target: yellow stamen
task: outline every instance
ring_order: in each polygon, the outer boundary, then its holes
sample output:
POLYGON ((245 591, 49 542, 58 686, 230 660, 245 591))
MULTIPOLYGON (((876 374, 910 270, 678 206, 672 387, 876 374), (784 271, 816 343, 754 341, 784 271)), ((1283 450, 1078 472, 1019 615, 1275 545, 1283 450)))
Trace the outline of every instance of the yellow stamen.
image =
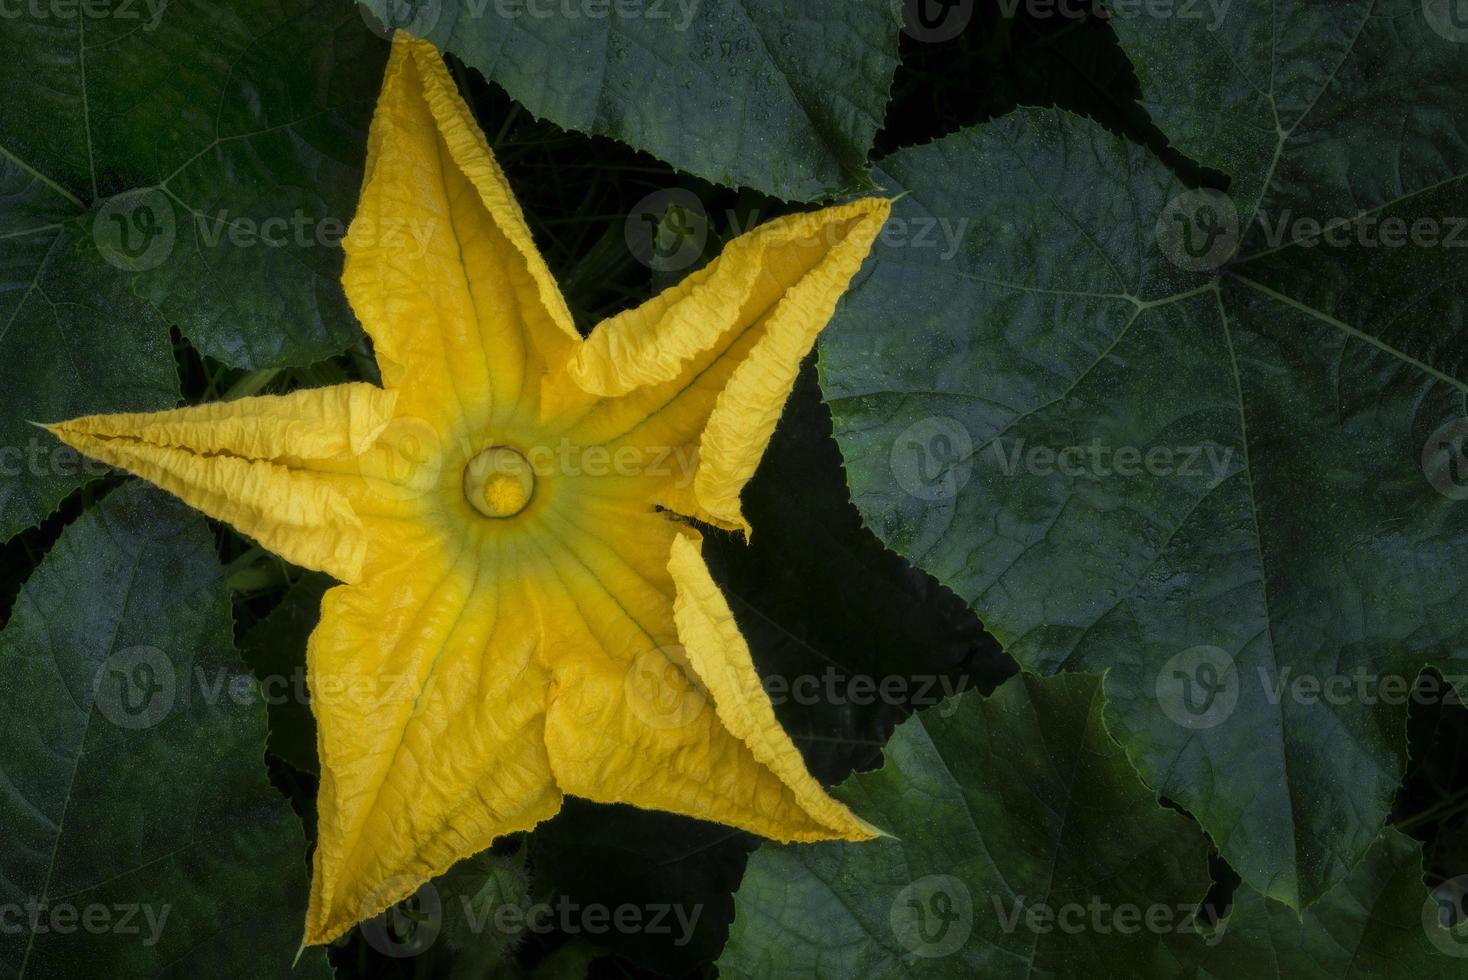
POLYGON ((516 515, 526 507, 534 493, 534 475, 529 463, 521 453, 509 447, 497 446, 484 450, 471 460, 464 472, 464 492, 467 499, 480 514, 492 518, 507 518, 516 515))

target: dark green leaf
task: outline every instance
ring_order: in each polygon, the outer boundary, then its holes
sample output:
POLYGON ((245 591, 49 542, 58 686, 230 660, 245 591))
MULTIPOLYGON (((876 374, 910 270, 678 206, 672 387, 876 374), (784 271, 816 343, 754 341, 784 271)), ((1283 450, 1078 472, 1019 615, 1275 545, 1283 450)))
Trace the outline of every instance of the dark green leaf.
POLYGON ((1297 217, 1354 218, 1397 198, 1415 196, 1438 181, 1462 178, 1465 149, 1451 138, 1468 126, 1468 108, 1463 104, 1466 27, 1454 25, 1455 5, 1445 0, 1346 0, 1330 3, 1296 0, 1222 0, 1193 5, 1191 16, 1147 16, 1145 7, 1123 1, 1111 22, 1137 69, 1143 104, 1179 150, 1232 178, 1230 190, 1245 226, 1256 208, 1277 214, 1290 207, 1297 217))
POLYGON ((614 137, 714 183, 755 188, 788 199, 811 200, 867 185, 867 154, 879 126, 897 59, 898 5, 892 0, 815 0, 794 6, 774 0, 709 3, 698 0, 577 0, 565 4, 530 0, 362 0, 379 25, 395 24, 462 57, 535 113, 565 128, 614 137))
POLYGON ((33 230, 0 233, 0 389, 5 392, 7 409, 0 418, 0 540, 5 540, 48 516, 68 492, 107 471, 107 467, 84 459, 30 422, 52 422, 101 410, 140 411, 174 406, 179 393, 166 323, 152 307, 136 298, 121 278, 97 260, 92 242, 48 200, 49 214, 19 213, 12 206, 48 192, 57 203, 62 199, 12 160, 0 158, 0 218, 5 224, 50 221, 49 225, 29 225, 33 230))
POLYGON ((1453 905, 1461 916, 1461 903, 1468 890, 1468 879, 1460 879, 1441 889, 1438 897, 1429 895, 1423 885, 1420 847, 1413 841, 1390 828, 1368 851, 1364 860, 1345 880, 1300 917, 1294 910, 1247 889, 1236 898, 1233 910, 1216 934, 1207 937, 1208 952, 1202 956, 1198 977, 1292 980, 1307 977, 1334 978, 1347 976, 1369 980, 1408 977, 1425 979, 1463 977, 1468 949, 1468 926, 1451 927, 1453 905))
POLYGON ((983 702, 972 695, 914 716, 894 734, 883 770, 854 777, 836 793, 898 836, 898 841, 761 848, 750 860, 721 969, 724 977, 1131 977, 1164 978, 1433 977, 1460 976, 1468 947, 1465 919, 1468 880, 1449 880, 1429 894, 1422 881, 1421 851, 1415 842, 1390 829, 1369 848, 1361 864, 1302 915, 1243 886, 1228 916, 1212 927, 1191 918, 1204 886, 1204 840, 1191 823, 1157 806, 1104 728, 1097 680, 1073 673, 1045 680, 1022 674, 983 702))
MULTIPOLYGON (((1108 722, 1151 786, 1194 812, 1243 879, 1271 897, 1302 908, 1345 877, 1378 835, 1402 771, 1404 694, 1423 665, 1462 665, 1468 578, 1458 570, 1468 536, 1463 480, 1465 279, 1450 248, 1352 246, 1235 254, 1242 237, 1228 215, 1254 213, 1221 195, 1185 190, 1153 155, 1064 113, 1027 111, 884 160, 893 190, 905 190, 886 240, 829 332, 823 378, 859 509, 881 538, 960 593, 1015 656, 1032 669, 1106 671, 1108 722), (947 251, 944 227, 964 241, 947 251)), ((1375 206, 1444 222, 1468 208, 1468 101, 1439 86, 1397 92, 1411 125, 1390 135, 1400 167, 1342 136, 1330 164, 1310 148, 1281 159, 1260 215, 1310 200, 1317 216, 1375 206)), ((1375 71, 1396 78, 1410 49, 1438 80, 1449 61, 1468 93, 1468 45, 1450 45, 1422 25, 1416 4, 1379 3, 1362 34, 1384 65, 1370 70, 1347 59, 1320 110, 1333 119, 1378 109, 1375 71)), ((1243 159, 1204 157, 1205 164, 1247 166, 1243 159)))
MULTIPOLYGON (((163 4, 116 2, 17 6, 0 37, 0 308, 0 383, 14 398, 0 434, 6 454, 54 446, 21 427, 25 419, 47 422, 92 411, 152 409, 171 405, 178 394, 166 327, 173 322, 201 351, 233 366, 252 368, 306 363, 331 355, 359 335, 341 290, 339 238, 355 207, 366 124, 378 86, 386 46, 368 31, 348 0, 188 1, 163 4)), ((5 488, 0 491, 0 538, 38 522, 81 480, 74 465, 47 460, 17 463, 7 456, 5 488)))
POLYGON ((1157 805, 1104 727, 1100 679, 1076 674, 1044 679, 1021 673, 986 699, 972 692, 916 714, 893 733, 882 770, 854 776, 835 791, 859 813, 896 837, 858 844, 764 845, 752 858, 736 900, 736 918, 720 966, 723 977, 1115 977, 1175 975, 1199 942, 1191 917, 1208 888, 1206 841, 1191 820, 1157 805))
MULTIPOLYGON (((0 974, 18 978, 217 976, 276 978, 286 975, 300 945, 306 900, 305 846, 300 822, 267 781, 262 761, 266 717, 254 685, 232 652, 230 602, 204 521, 158 492, 130 482, 70 526, 24 588, 0 641, 0 718, 7 750, 0 766, 0 821, 6 828, 7 846, 0 854, 0 902, 8 913, 0 935, 0 974)), ((305 954, 292 976, 330 977, 323 952, 305 954)))

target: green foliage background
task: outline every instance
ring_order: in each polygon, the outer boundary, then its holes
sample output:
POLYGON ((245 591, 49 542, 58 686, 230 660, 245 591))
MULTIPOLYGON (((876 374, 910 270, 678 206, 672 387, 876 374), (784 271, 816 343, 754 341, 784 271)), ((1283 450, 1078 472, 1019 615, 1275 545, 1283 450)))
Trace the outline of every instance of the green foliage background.
POLYGON ((143 3, 18 6, 0 25, 0 435, 8 469, 0 480, 0 910, 42 902, 167 904, 171 913, 155 944, 131 934, 0 929, 0 977, 217 975, 378 977, 1461 976, 1468 845, 1468 714, 1454 698, 1338 707, 1263 699, 1251 673, 1390 672, 1441 691, 1468 659, 1468 503, 1440 490, 1421 447, 1468 410, 1463 257, 1447 248, 1323 248, 1306 233, 1268 243, 1253 218, 1468 215, 1468 38, 1451 39, 1451 2, 1236 0, 1220 14, 1112 16, 1086 5, 751 0, 588 7, 331 0, 143 3), (317 786, 313 725, 302 699, 267 704, 248 678, 294 678, 327 584, 135 481, 87 470, 26 423, 377 378, 371 352, 339 290, 340 252, 322 226, 351 220, 388 19, 442 46, 583 329, 674 282, 755 220, 877 188, 898 196, 894 229, 962 221, 952 252, 897 237, 879 244, 804 373, 745 503, 755 541, 711 533, 705 550, 766 678, 897 678, 902 698, 783 700, 776 710, 817 776, 893 839, 783 848, 682 817, 571 801, 557 818, 451 870, 424 901, 296 961, 317 786), (1001 472, 987 447, 1031 444, 1204 444, 1233 451, 1217 482, 1001 472), (1231 254, 1201 270, 1167 261, 1155 227, 1171 200, 1198 189, 1227 194, 1243 229, 1231 254), (1227 654, 1239 706, 1207 729, 1176 722, 1154 680, 1174 655, 1204 645, 1227 654), (112 670, 240 683, 247 696, 175 703, 148 729, 117 728, 97 680, 112 670), (689 930, 589 929, 575 917, 537 934, 481 928, 470 915, 537 904, 698 910, 689 930), (1095 901, 1179 910, 1176 927, 1068 932, 1004 924, 1015 908, 1095 901), (971 459, 936 496, 906 490, 895 450, 934 418, 972 439, 971 459), (118 266, 117 240, 139 200, 172 219, 169 255, 155 265, 118 266), (665 246, 703 228, 680 269, 648 268, 628 245, 629 216, 652 209, 665 246), (229 236, 231 226, 302 215, 311 233, 276 247, 229 236), (920 917, 967 902, 961 939, 940 952, 920 917), (666 206, 671 190, 703 211, 694 224, 666 206))

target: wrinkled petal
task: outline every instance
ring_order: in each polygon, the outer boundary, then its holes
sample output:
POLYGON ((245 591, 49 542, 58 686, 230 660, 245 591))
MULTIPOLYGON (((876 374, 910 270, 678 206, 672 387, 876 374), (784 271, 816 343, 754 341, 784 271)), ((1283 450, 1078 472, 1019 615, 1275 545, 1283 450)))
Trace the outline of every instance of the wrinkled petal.
POLYGON ((353 384, 156 412, 88 416, 49 426, 50 431, 77 451, 143 477, 211 516, 228 523, 290 561, 350 581, 361 575, 369 538, 352 500, 362 481, 354 475, 329 475, 309 470, 310 460, 350 460, 373 445, 392 420, 394 395, 367 384, 353 384))
POLYGON ((774 716, 761 716, 748 703, 747 683, 758 684, 748 653, 731 621, 714 628, 703 621, 709 610, 711 582, 699 581, 679 561, 677 583, 669 569, 669 548, 678 556, 683 530, 655 516, 641 516, 609 499, 589 507, 582 528, 556 528, 562 541, 544 547, 545 563, 537 574, 546 633, 544 648, 554 681, 546 719, 546 742, 555 779, 564 792, 602 802, 617 802, 677 812, 738 827, 781 841, 870 838, 874 832, 821 790, 787 738, 783 743, 764 727, 774 716), (674 599, 687 606, 688 625, 674 621, 674 599), (613 540, 600 540, 598 529, 623 528, 613 540), (704 685, 700 665, 710 669, 713 683, 704 685), (697 595, 684 599, 685 587, 697 595))
POLYGON ((643 305, 598 325, 570 363, 570 375, 580 390, 606 399, 584 413, 572 429, 578 442, 669 448, 680 458, 698 460, 692 479, 671 479, 658 488, 658 504, 726 528, 749 530, 739 507, 739 494, 758 466, 803 361, 868 252, 891 208, 885 199, 871 198, 772 221, 734 240, 713 263, 643 305))
POLYGON ((531 412, 546 358, 565 359, 580 341, 561 294, 534 245, 521 210, 435 48, 400 34, 395 40, 370 131, 364 184, 356 216, 344 241, 346 260, 343 282, 354 309, 373 341, 386 387, 403 389, 402 411, 436 421, 499 426, 521 409, 531 412))
POLYGON ((695 541, 681 535, 673 540, 668 569, 678 589, 673 611, 678 634, 695 677, 704 685, 725 728, 748 747, 753 758, 779 779, 800 811, 831 831, 830 836, 853 840, 871 839, 877 831, 830 796, 810 774, 800 753, 779 723, 746 644, 723 595, 711 577, 695 541))
POLYGON ((317 722, 322 778, 318 801, 319 823, 306 942, 323 943, 406 897, 460 859, 487 848, 496 837, 530 828, 559 810, 562 796, 552 780, 544 743, 544 701, 550 677, 538 660, 539 621, 516 585, 509 557, 493 558, 470 546, 447 552, 433 550, 402 556, 399 567, 382 569, 361 584, 336 587, 324 599, 321 621, 308 644, 308 678, 317 722))

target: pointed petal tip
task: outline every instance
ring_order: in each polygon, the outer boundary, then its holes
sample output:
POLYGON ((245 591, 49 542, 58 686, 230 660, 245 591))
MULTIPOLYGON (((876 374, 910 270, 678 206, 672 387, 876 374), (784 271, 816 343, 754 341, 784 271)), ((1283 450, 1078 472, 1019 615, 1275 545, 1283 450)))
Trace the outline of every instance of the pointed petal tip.
POLYGON ((896 836, 864 819, 848 806, 833 797, 829 798, 839 807, 840 817, 839 823, 827 823, 833 830, 833 839, 854 842, 865 842, 883 838, 897 840, 896 836))
POLYGON ((883 196, 874 196, 861 199, 857 203, 863 206, 858 211, 858 224, 865 224, 870 221, 870 229, 863 236, 869 235, 868 246, 889 219, 896 199, 883 196))
POLYGON ((901 838, 859 817, 856 817, 857 821, 872 835, 866 840, 877 839, 887 839, 900 842, 901 838))
POLYGON ((307 928, 302 940, 301 951, 311 947, 327 946, 352 929, 357 923, 348 923, 344 925, 329 925, 324 922, 314 923, 308 922, 307 928))
POLYGON ((75 427, 80 418, 74 418, 50 423, 44 423, 28 420, 29 424, 48 433, 63 444, 80 451, 79 439, 81 434, 77 432, 75 427))
POLYGON ((402 45, 410 49, 421 50, 425 48, 431 50, 436 56, 438 50, 431 42, 410 33, 402 27, 396 27, 390 40, 393 45, 402 45))
POLYGON ((774 836, 767 832, 761 832, 765 836, 784 845, 830 842, 864 843, 879 839, 901 840, 897 836, 865 820, 845 805, 822 790, 821 795, 835 805, 836 813, 827 812, 819 822, 821 829, 816 831, 808 830, 788 836, 774 836))
POLYGON ((731 516, 722 520, 714 520, 712 524, 741 537, 746 547, 752 540, 752 527, 742 513, 742 507, 738 507, 738 502, 736 499, 736 510, 731 516))
POLYGON ((888 217, 894 204, 903 195, 900 194, 890 198, 882 195, 875 195, 853 199, 844 205, 833 206, 829 211, 844 210, 846 214, 857 218, 868 217, 880 218, 883 222, 888 217))
MULTIPOLYGON (((330 913, 319 915, 314 907, 308 908, 305 933, 302 940, 301 951, 313 946, 327 946, 349 931, 358 924, 371 916, 364 916, 361 920, 343 923, 334 920, 330 913)), ((373 913, 378 915, 393 903, 389 903, 385 908, 373 913)))
POLYGON ((868 206, 875 213, 888 213, 896 202, 909 193, 911 193, 905 190, 890 198, 885 196, 877 195, 862 199, 868 202, 872 202, 868 206))

